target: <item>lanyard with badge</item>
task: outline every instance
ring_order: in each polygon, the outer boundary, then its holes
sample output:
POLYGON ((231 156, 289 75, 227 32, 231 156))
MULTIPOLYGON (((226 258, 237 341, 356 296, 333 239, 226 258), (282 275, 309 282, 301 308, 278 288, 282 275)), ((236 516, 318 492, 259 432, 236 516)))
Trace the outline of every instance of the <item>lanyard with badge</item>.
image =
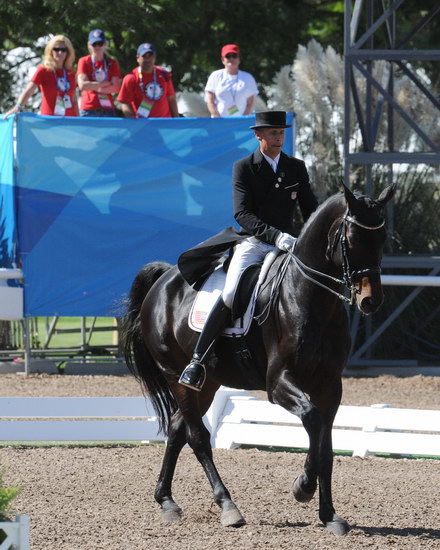
POLYGON ((148 118, 150 114, 156 100, 160 99, 161 94, 157 95, 158 91, 157 79, 156 74, 156 70, 154 67, 153 74, 152 98, 148 97, 147 92, 147 86, 149 85, 143 83, 142 71, 141 67, 138 67, 138 72, 139 86, 142 93, 143 98, 137 110, 138 115, 144 118, 148 118))
POLYGON ((56 83, 57 94, 54 112, 54 115, 60 116, 64 116, 67 109, 71 108, 72 104, 71 99, 67 92, 70 90, 71 86, 67 76, 67 72, 65 68, 64 69, 63 76, 58 76, 54 70, 54 74, 56 83))
MULTIPOLYGON (((93 70, 92 77, 94 81, 101 83, 108 80, 108 64, 107 60, 105 56, 103 61, 104 65, 104 68, 100 67, 96 67, 95 60, 94 56, 92 54, 91 58, 92 66, 93 70)), ((111 100, 109 98, 108 94, 104 94, 98 93, 98 99, 100 104, 102 108, 106 108, 108 109, 113 107, 111 100)))
POLYGON ((233 102, 232 106, 228 107, 227 110, 229 116, 232 116, 239 112, 239 110, 236 104, 236 100, 235 100, 237 92, 238 84, 239 72, 234 80, 230 79, 230 91, 233 101, 233 102))

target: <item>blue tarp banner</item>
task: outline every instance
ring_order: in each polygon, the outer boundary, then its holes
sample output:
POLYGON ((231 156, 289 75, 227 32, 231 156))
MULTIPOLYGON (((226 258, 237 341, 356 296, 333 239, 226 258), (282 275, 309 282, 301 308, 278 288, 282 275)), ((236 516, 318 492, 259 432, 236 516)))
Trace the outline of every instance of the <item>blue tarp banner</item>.
POLYGON ((14 194, 13 149, 13 129, 14 117, 10 117, 6 120, 0 117, 0 268, 8 268, 15 267, 15 255, 16 247, 14 194))
MULTIPOLYGON (((59 118, 25 114, 19 116, 17 122, 17 173, 16 180, 19 246, 25 281, 25 316, 116 316, 116 304, 128 291, 135 275, 144 263, 160 259, 174 264, 181 252, 234 223, 231 202, 231 172, 233 163, 253 151, 258 145, 250 128, 254 117, 224 119, 194 118, 136 120, 113 118, 59 118)), ((288 132, 284 149, 290 154, 293 149, 293 133, 288 132)))

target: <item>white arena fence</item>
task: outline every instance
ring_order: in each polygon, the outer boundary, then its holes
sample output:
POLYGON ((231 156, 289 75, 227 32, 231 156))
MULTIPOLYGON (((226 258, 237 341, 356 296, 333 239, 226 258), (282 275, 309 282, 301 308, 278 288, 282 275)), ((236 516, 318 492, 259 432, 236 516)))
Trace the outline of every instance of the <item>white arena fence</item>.
POLYGON ((0 531, 2 531, 6 537, 0 545, 0 550, 30 550, 29 539, 29 515, 17 515, 14 521, 6 521, 0 522, 0 531))
MULTIPOLYGON (((158 423, 150 401, 142 397, 2 397, 0 401, 0 442, 63 442, 108 441, 165 442, 164 434, 158 434, 158 423)), ((440 456, 440 411, 391 408, 387 405, 373 405, 369 407, 341 406, 335 420, 332 436, 334 451, 345 451, 361 457, 376 453, 419 456, 440 456)), ((212 447, 230 449, 242 446, 263 447, 273 447, 283 449, 308 449, 308 437, 299 419, 279 406, 252 397, 245 391, 221 388, 204 420, 212 435, 212 447)))

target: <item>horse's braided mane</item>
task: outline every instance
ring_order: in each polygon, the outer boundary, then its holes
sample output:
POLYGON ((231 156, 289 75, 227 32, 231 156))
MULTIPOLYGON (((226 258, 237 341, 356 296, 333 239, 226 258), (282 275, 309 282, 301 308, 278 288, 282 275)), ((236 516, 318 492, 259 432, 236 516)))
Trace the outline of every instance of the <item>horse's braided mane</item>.
POLYGON ((313 224, 315 219, 325 210, 334 211, 334 216, 340 215, 345 210, 346 204, 345 198, 343 193, 338 193, 331 196, 324 201, 311 215, 307 221, 304 225, 301 231, 301 235, 308 231, 313 224))

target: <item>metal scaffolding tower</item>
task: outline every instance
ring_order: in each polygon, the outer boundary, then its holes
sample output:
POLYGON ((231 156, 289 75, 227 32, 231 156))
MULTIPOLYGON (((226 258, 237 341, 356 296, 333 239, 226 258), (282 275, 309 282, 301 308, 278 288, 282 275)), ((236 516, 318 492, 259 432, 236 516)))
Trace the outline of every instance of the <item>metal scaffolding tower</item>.
MULTIPOLYGON (((414 13, 420 14, 419 21, 415 16, 412 28, 403 35, 398 13, 405 0, 345 0, 344 56, 345 62, 344 180, 348 186, 354 166, 362 166, 365 170, 365 193, 371 196, 373 189, 373 165, 385 165, 389 185, 396 178, 393 170, 394 164, 417 164, 440 165, 440 144, 435 142, 433 138, 398 100, 395 93, 396 75, 406 75, 421 94, 431 102, 438 114, 433 119, 434 123, 440 124, 440 101, 428 88, 418 72, 419 62, 440 61, 440 49, 421 50, 408 48, 415 38, 425 31, 426 27, 436 16, 440 16, 440 2, 429 2, 431 7, 424 7, 429 3, 422 1, 420 10, 413 3, 414 13), (414 137, 410 150, 402 151, 396 143, 395 124, 398 116, 412 129, 414 137), (380 78, 375 77, 374 64, 381 60, 385 65, 380 78), (380 126, 386 127, 386 140, 378 141, 380 126), (354 127, 360 137, 356 144, 351 141, 354 127)), ((421 285, 412 291, 400 306, 374 331, 371 318, 365 321, 365 340, 358 349, 352 349, 351 365, 375 365, 370 348, 380 335, 416 297, 425 286, 421 285)), ((384 267, 413 269, 427 268, 429 276, 438 275, 440 268, 440 257, 389 257, 384 259, 384 267)), ((355 341, 360 319, 359 312, 355 312, 352 321, 352 337, 355 341)), ((391 206, 388 211, 388 225, 392 233, 394 225, 393 210, 391 206)), ((418 360, 408 362, 418 365, 418 360)), ((403 362, 391 361, 395 365, 403 362)))
POLYGON ((348 184, 351 165, 364 165, 366 169, 366 193, 370 194, 372 185, 372 165, 376 164, 389 165, 389 181, 392 181, 393 165, 402 163, 415 164, 440 164, 440 148, 403 107, 399 103, 394 94, 395 71, 399 71, 406 75, 429 101, 437 108, 440 122, 440 101, 430 91, 417 73, 412 63, 418 61, 440 61, 440 50, 427 50, 405 49, 417 33, 421 33, 426 26, 440 11, 440 2, 436 2, 421 18, 405 36, 397 39, 396 24, 398 9, 406 0, 345 0, 345 27, 344 36, 345 80, 344 179, 348 184), (399 151, 395 149, 394 136, 394 121, 396 116, 400 116, 412 129, 423 145, 423 151, 399 151), (350 151, 351 117, 352 104, 356 118, 356 123, 362 137, 362 151, 350 151), (378 151, 376 141, 380 122, 386 115, 387 133, 387 151, 378 151), (387 69, 380 83, 373 75, 373 62, 381 59, 387 63, 387 69), (365 104, 361 105, 361 98, 355 76, 355 72, 357 77, 363 76, 365 88, 365 104), (376 43, 385 44, 387 49, 376 49, 376 43), (373 90, 377 99, 373 103, 373 90))

